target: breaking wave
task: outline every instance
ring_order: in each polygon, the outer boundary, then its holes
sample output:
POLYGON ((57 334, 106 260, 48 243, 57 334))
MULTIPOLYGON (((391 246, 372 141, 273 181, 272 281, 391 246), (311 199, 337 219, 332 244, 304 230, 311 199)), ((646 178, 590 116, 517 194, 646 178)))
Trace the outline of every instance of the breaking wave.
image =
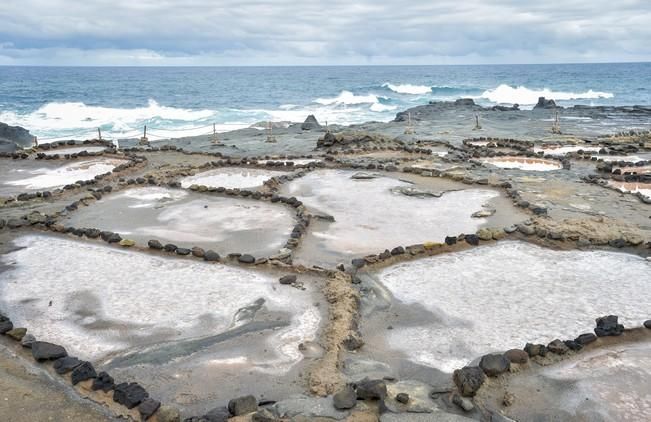
POLYGON ((331 98, 317 98, 315 102, 322 105, 350 105, 369 104, 373 104, 378 103, 380 98, 384 98, 372 94, 364 95, 356 95, 349 91, 343 90, 337 97, 331 98))
POLYGON ((403 84, 395 85, 387 82, 382 85, 382 87, 387 88, 392 91, 401 94, 421 95, 428 94, 432 92, 432 87, 421 85, 403 84))
POLYGON ((614 94, 607 92, 602 92, 590 90, 580 93, 555 91, 545 88, 541 90, 533 90, 523 86, 513 87, 505 84, 501 84, 496 88, 484 91, 479 98, 486 99, 494 103, 503 104, 535 105, 540 97, 544 97, 547 99, 552 99, 557 101, 587 99, 613 98, 614 94))

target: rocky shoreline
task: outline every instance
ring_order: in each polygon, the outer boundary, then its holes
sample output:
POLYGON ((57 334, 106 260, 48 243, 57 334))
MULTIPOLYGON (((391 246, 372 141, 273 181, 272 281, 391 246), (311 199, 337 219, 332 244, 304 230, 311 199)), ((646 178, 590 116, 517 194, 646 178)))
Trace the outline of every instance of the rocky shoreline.
MULTIPOLYGON (((208 140, 189 138, 188 150, 171 140, 156 146, 129 146, 119 149, 102 141, 69 141, 0 155, 0 160, 10 168, 15 160, 28 165, 42 161, 68 163, 88 156, 127 160, 109 173, 71 183, 55 190, 23 192, 0 202, 0 238, 4 244, 24 233, 45 232, 52 236, 71 237, 84 242, 102 242, 111 248, 245 268, 263 272, 277 270, 284 272, 278 283, 301 289, 300 275, 307 274, 324 280, 320 290, 327 304, 327 318, 317 340, 323 353, 311 361, 301 382, 305 392, 303 396, 277 397, 277 401, 249 395, 234 398, 200 416, 183 415, 184 421, 259 420, 418 420, 420 401, 411 389, 399 390, 404 380, 373 378, 350 380, 343 373, 346 358, 364 348, 359 277, 362 271, 375 270, 436 255, 449 254, 506 240, 519 240, 558 250, 617 250, 647 258, 651 255, 651 228, 648 224, 650 198, 640 193, 620 193, 608 181, 648 183, 650 158, 606 160, 611 157, 651 154, 647 132, 625 132, 572 139, 566 134, 539 140, 495 136, 467 136, 445 141, 420 135, 428 130, 423 125, 436 124, 442 113, 457 111, 514 114, 516 118, 546 113, 553 105, 544 100, 533 111, 484 109, 467 101, 431 104, 399 113, 393 123, 325 129, 310 119, 303 124, 276 132, 278 144, 255 146, 260 153, 209 151, 196 150, 198 144, 210 149, 208 140), (397 195, 425 196, 428 180, 444 180, 468 186, 483 186, 498 191, 528 217, 508 226, 483 225, 474 233, 448 233, 445 238, 408 245, 389 244, 379 252, 356 257, 332 267, 294 263, 295 253, 303 251, 305 236, 312 236, 315 224, 326 224, 335 218, 306 207, 300 197, 281 194, 286 185, 317 170, 343 170, 375 172, 402 180, 416 180, 420 185, 397 195), (289 209, 295 221, 289 237, 275 255, 255 256, 242 249, 220 253, 191 243, 162 241, 152 234, 145 245, 133 240, 128 234, 65 224, 65 218, 140 185, 190 191, 198 195, 262 202, 289 209), (179 180, 212 169, 282 169, 284 175, 268 178, 260 188, 246 189, 195 184, 183 190, 179 180), (547 171, 492 167, 486 158, 540 160, 558 164, 558 169, 547 171), (284 143, 299 136, 309 139, 310 148, 300 147, 305 153, 283 154, 284 143), (107 147, 103 151, 47 154, 43 153, 87 146, 107 147), (578 149, 561 155, 548 153, 551 147, 573 146, 578 149), (629 196, 636 202, 626 202, 626 214, 620 214, 620 198, 629 196), (414 122, 416 134, 406 134, 404 123, 414 122), (575 202, 587 197, 596 210, 575 202), (587 195, 582 189, 588 185, 596 189, 587 195)), ((493 396, 513 373, 520 377, 528 368, 553 365, 577 358, 581 353, 621 341, 648 341, 650 321, 643 322, 646 328, 623 329, 615 316, 598 317, 594 335, 585 332, 570 340, 550 339, 549 344, 525 344, 523 348, 479 357, 478 363, 455 370, 449 377, 454 387, 425 394, 440 405, 435 417, 441 420, 510 420, 508 410, 519 391, 503 391, 502 406, 496 410, 493 396)), ((182 421, 178 406, 157 401, 138 382, 119 382, 90 363, 67 355, 66 348, 34 338, 25 327, 14 327, 10 317, 1 315, 0 330, 15 345, 3 344, 24 355, 32 354, 34 360, 73 385, 80 395, 103 405, 116 415, 134 420, 182 421)), ((636 119, 651 113, 646 107, 598 108, 575 107, 561 112, 595 117, 612 111, 636 119)), ((514 211, 499 208, 476 214, 481 219, 514 211)), ((247 131, 235 131, 229 138, 248 138, 247 131)))

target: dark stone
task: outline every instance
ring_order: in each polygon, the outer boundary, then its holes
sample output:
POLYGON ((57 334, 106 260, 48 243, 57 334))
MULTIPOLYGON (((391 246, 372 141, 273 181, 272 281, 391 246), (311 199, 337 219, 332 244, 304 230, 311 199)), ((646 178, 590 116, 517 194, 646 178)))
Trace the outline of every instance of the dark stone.
POLYGON ((534 110, 537 109, 553 109, 557 107, 555 101, 552 99, 548 100, 544 97, 539 97, 537 104, 534 106, 534 110))
POLYGON ((172 244, 167 244, 164 246, 164 250, 167 252, 175 252, 178 248, 176 245, 172 244))
POLYGON ((579 344, 583 346, 584 346, 597 340, 597 336, 595 334, 589 333, 586 333, 579 335, 574 341, 579 344))
POLYGON ((530 357, 540 356, 544 357, 547 353, 547 349, 545 345, 528 343, 525 346, 524 350, 529 356, 530 357))
POLYGON ((31 344, 32 354, 35 360, 39 361, 50 360, 55 360, 67 356, 66 350, 61 346, 47 342, 40 341, 36 341, 31 344))
POLYGON ((351 385, 347 385, 344 387, 333 396, 334 407, 339 410, 344 410, 353 408, 356 405, 357 397, 356 393, 354 389, 351 385))
POLYGON ((205 254, 205 250, 199 247, 193 247, 192 250, 192 255, 199 258, 203 258, 205 254))
POLYGON ((504 355, 511 363, 522 364, 526 364, 529 359, 528 353, 523 350, 517 349, 511 349, 504 353, 504 355))
POLYGON ((228 409, 230 413, 234 416, 238 416, 248 414, 256 411, 258 407, 256 398, 252 395, 248 395, 230 400, 228 404, 228 409))
POLYGON ((546 215, 547 213, 547 209, 543 207, 535 207, 530 210, 536 215, 546 215))
POLYGON ((29 131, 19 126, 11 126, 0 122, 0 141, 5 141, 2 143, 12 143, 20 147, 25 148, 30 148, 35 141, 35 137, 29 133, 29 131))
POLYGON ((477 235, 473 234, 467 234, 469 235, 465 235, 465 241, 469 244, 475 246, 477 246, 479 243, 479 238, 477 235))
POLYGON ((365 264, 366 263, 364 259, 358 258, 356 258, 352 260, 351 263, 355 268, 360 268, 364 266, 365 264))
POLYGON ((97 229, 95 229, 89 228, 91 229, 86 229, 85 232, 86 237, 93 239, 97 238, 99 237, 101 232, 97 229))
POLYGON ((648 329, 651 329, 651 318, 650 320, 646 320, 643 324, 644 327, 648 329))
POLYGON ((445 239, 445 243, 448 245, 453 245, 457 243, 457 237, 455 236, 446 236, 445 239))
POLYGON ((618 317, 614 315, 610 315, 598 318, 596 320, 597 327, 594 329, 595 333, 598 337, 611 336, 618 336, 622 334, 624 330, 624 326, 622 324, 618 324, 618 317))
POLYGON ((465 367, 461 369, 455 370, 453 374, 453 380, 461 395, 468 397, 474 396, 486 379, 486 376, 481 368, 477 367, 465 367))
POLYGON ((565 343, 558 339, 555 339, 547 345, 547 349, 552 353, 553 353, 561 355, 567 353, 569 349, 565 344, 565 343))
POLYGON ((365 344, 361 337, 362 336, 357 333, 351 333, 342 342, 345 348, 350 351, 354 351, 359 349, 365 344))
POLYGON ((285 285, 290 285, 296 282, 297 278, 297 276, 295 275, 285 275, 279 279, 280 284, 285 285))
POLYGON ((202 417, 205 421, 210 422, 226 422, 230 417, 230 413, 227 407, 223 406, 211 410, 202 417))
POLYGON ((563 342, 570 350, 574 351, 578 351, 582 349, 583 347, 582 345, 577 342, 573 340, 566 340, 563 342))
POLYGON ((608 242, 609 246, 616 248, 623 248, 627 246, 627 241, 623 239, 619 238, 611 240, 608 242))
POLYGON ((188 255, 191 253, 191 250, 186 248, 177 248, 175 252, 176 252, 177 255, 187 256, 188 255))
POLYGON ((510 361, 502 354, 489 354, 485 355, 481 358, 479 366, 489 377, 495 377, 503 373, 508 371, 510 368, 510 361))
POLYGON ((255 259, 252 255, 246 254, 244 254, 240 256, 239 255, 238 260, 240 263, 251 264, 255 263, 255 259))
POLYGON ((160 402, 156 400, 149 398, 145 398, 138 406, 138 410, 143 420, 147 420, 157 411, 160 406, 160 402))
POLYGON ((109 243, 119 243, 122 239, 120 235, 116 233, 112 233, 108 238, 106 241, 109 243))
POLYGON ((100 390, 107 392, 111 390, 115 387, 114 379, 105 371, 101 371, 93 381, 91 388, 95 391, 100 390))
POLYGON ((396 401, 400 402, 398 403, 407 404, 409 401, 409 395, 406 393, 398 393, 396 396, 396 401))
POLYGON ((396 247, 391 250, 391 255, 396 256, 396 255, 400 255, 405 253, 405 251, 404 247, 400 246, 396 247))
POLYGON ((161 250, 165 247, 157 240, 149 240, 148 243, 148 247, 152 249, 159 250, 161 250))
POLYGON ((148 394, 145 389, 136 383, 122 383, 114 386, 113 400, 117 403, 121 404, 130 409, 135 407, 148 397, 148 394))
POLYGON ((309 115, 303 123, 302 122, 301 129, 303 130, 307 130, 318 129, 321 127, 316 118, 314 115, 309 115))
POLYGON ((387 389, 386 384, 384 380, 371 380, 365 377, 365 379, 356 383, 356 390, 357 398, 363 400, 384 400, 387 396, 387 389))
POLYGON ((219 261, 220 257, 221 256, 217 253, 211 250, 209 250, 205 252, 204 257, 203 257, 205 261, 219 261))
POLYGON ((8 318, 2 315, 0 315, 0 334, 4 334, 10 331, 14 328, 12 321, 8 318))
POLYGON ((90 362, 84 362, 78 366, 72 371, 71 378, 72 384, 75 385, 80 382, 97 377, 97 374, 93 366, 90 362))
POLYGON ((54 362, 53 367, 57 374, 62 375, 71 371, 84 362, 75 357, 66 356, 58 359, 54 362))

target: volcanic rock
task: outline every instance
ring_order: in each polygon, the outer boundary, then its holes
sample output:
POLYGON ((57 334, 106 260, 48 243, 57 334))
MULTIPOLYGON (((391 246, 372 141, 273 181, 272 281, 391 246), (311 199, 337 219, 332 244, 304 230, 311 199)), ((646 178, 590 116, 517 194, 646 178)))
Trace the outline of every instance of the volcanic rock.
POLYGON ((474 396, 486 379, 486 376, 481 368, 477 367, 465 367, 461 369, 455 370, 453 374, 453 380, 459 391, 463 396, 467 397, 474 396))
POLYGON ((47 342, 39 341, 35 341, 31 344, 32 354, 36 361, 52 360, 58 359, 67 355, 66 349, 61 346, 47 342))

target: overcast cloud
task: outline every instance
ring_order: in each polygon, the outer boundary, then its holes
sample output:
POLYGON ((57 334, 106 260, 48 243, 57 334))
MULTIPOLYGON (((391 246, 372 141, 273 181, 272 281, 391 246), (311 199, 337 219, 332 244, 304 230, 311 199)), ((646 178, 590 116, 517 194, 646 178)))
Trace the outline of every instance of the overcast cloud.
POLYGON ((628 61, 651 61, 651 0, 565 0, 561 1, 481 0, 404 1, 382 0, 344 1, 228 0, 0 0, 0 64, 75 65, 229 65, 400 64, 534 63, 628 61))

